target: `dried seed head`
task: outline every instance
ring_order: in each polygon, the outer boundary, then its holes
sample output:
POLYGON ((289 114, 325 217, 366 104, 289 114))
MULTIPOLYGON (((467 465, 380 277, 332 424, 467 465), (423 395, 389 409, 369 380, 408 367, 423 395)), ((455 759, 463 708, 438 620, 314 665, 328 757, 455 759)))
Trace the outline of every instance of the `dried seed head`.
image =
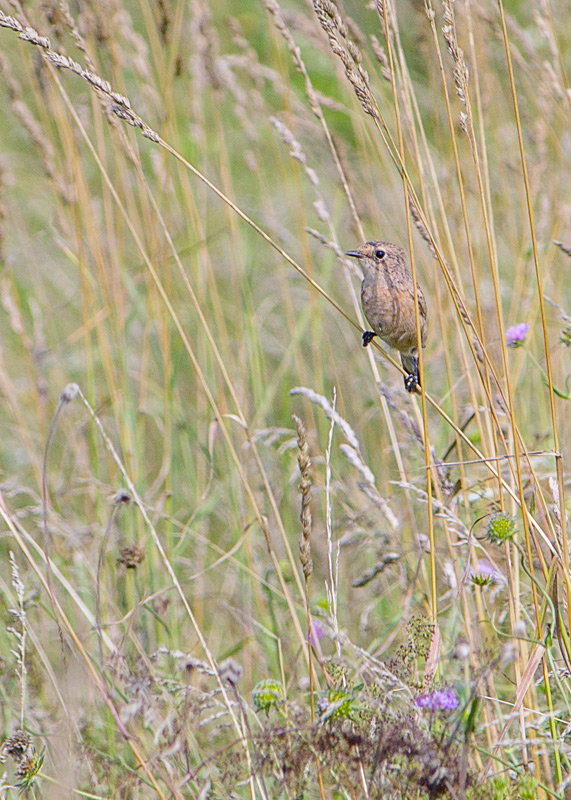
POLYGON ((470 654, 470 644, 466 640, 462 639, 456 642, 454 646, 453 655, 454 659, 461 661, 464 661, 468 659, 470 654))
POLYGON ((132 499, 130 494, 124 489, 119 489, 113 497, 111 502, 115 505, 127 504, 131 502, 132 499))
POLYGON ((32 787, 35 782, 36 778, 42 767, 44 759, 44 753, 36 753, 32 751, 21 760, 16 770, 16 775, 18 779, 17 785, 21 793, 28 792, 32 787))
POLYGON ((310 541, 312 525, 311 504, 311 476, 310 472, 311 464, 306 431, 302 421, 296 414, 292 418, 295 423, 298 435, 298 463, 301 476, 299 487, 301 498, 300 520, 302 525, 302 530, 299 540, 300 558, 306 580, 312 574, 313 570, 310 541))
POLYGON ((237 663, 234 659, 228 658, 219 665, 219 676, 222 681, 226 681, 233 686, 236 686, 243 674, 243 669, 241 665, 237 663))
POLYGON ((355 93, 365 112, 378 119, 379 115, 373 95, 370 88, 368 74, 361 65, 361 53, 353 41, 349 38, 347 26, 340 15, 336 5, 332 0, 314 0, 313 6, 321 26, 328 36, 331 48, 341 61, 344 67, 346 75, 353 87, 355 93))
POLYGON ((135 569, 145 559, 145 554, 142 546, 135 544, 136 545, 125 546, 120 549, 118 558, 117 559, 117 563, 123 566, 127 569, 135 569))
POLYGON ((31 736, 24 730, 18 729, 14 734, 6 739, 2 745, 0 759, 5 760, 5 755, 10 755, 14 760, 19 761, 25 756, 31 746, 31 736))
POLYGON ((69 403, 76 399, 80 392, 79 387, 77 383, 69 383, 64 389, 60 397, 60 401, 63 403, 69 403))

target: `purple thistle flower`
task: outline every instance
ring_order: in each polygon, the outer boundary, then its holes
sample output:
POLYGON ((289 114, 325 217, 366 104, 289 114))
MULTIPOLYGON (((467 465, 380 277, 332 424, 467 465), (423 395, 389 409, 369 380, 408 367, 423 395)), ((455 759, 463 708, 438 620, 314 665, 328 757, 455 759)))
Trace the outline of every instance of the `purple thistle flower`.
POLYGON ((329 699, 326 697, 320 697, 318 705, 319 712, 322 716, 328 710, 330 703, 329 704, 329 699))
POLYGON ((506 345, 513 348, 520 347, 524 341, 530 328, 529 323, 518 323, 510 327, 506 332, 506 345))
POLYGON ((471 577, 473 582, 480 585, 499 584, 505 583, 505 579, 501 572, 494 567, 491 563, 486 560, 478 560, 475 570, 471 570, 471 577))
POLYGON ((315 647, 318 641, 320 641, 326 633, 325 626, 317 619, 313 619, 311 623, 310 639, 312 647, 315 647))
POLYGON ((431 711, 435 711, 444 709, 448 710, 452 710, 458 707, 459 703, 458 697, 454 691, 450 689, 440 689, 419 697, 415 700, 416 705, 422 708, 427 708, 431 711))

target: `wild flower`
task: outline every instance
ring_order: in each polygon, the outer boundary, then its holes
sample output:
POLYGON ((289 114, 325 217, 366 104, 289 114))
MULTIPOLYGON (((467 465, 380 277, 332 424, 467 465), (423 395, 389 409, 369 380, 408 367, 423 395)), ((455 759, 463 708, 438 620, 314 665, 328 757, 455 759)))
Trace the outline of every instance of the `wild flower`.
POLYGON ((417 698, 415 702, 418 707, 430 709, 430 711, 445 710, 453 710, 459 706, 459 700, 453 689, 440 689, 421 696, 417 698))
POLYGON ((529 323, 518 323, 510 327, 506 332, 505 342, 508 347, 516 348, 521 346, 525 340, 530 327, 529 323))
POLYGON ((310 639, 312 647, 315 647, 317 643, 321 640, 326 633, 326 629, 322 622, 317 619, 313 619, 311 622, 310 631, 310 639))
POLYGON ((474 584, 481 586, 486 586, 494 584, 500 584, 505 582, 504 576, 491 563, 486 560, 479 560, 475 568, 472 570, 471 579, 474 584))

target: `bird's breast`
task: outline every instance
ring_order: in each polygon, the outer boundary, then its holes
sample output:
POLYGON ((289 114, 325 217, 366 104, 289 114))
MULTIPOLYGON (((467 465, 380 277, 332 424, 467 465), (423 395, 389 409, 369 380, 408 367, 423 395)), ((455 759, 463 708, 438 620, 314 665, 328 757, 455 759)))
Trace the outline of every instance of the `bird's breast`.
MULTIPOLYGON (((373 281, 364 279, 361 286, 361 300, 364 314, 370 326, 386 343, 402 352, 409 352, 417 348, 416 319, 412 287, 400 281, 389 279, 384 275, 380 275, 373 281)), ((421 325, 425 324, 421 318, 421 325)))

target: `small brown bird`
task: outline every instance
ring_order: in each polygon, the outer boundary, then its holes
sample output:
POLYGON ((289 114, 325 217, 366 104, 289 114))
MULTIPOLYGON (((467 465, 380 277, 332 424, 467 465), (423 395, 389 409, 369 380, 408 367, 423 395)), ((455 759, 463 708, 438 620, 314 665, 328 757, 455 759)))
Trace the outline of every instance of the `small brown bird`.
MULTIPOLYGON (((414 287, 412 277, 407 267, 405 251, 397 245, 384 241, 370 241, 361 245, 358 249, 348 251, 346 255, 359 258, 364 276, 361 286, 361 302, 365 317, 373 330, 364 332, 362 339, 365 348, 376 334, 389 345, 399 351, 403 368, 408 373, 403 382, 407 391, 414 392, 420 384, 418 368, 418 345, 414 299, 414 287)), ((423 292, 417 284, 417 294, 422 348, 426 346, 427 330, 427 308, 423 292)))

